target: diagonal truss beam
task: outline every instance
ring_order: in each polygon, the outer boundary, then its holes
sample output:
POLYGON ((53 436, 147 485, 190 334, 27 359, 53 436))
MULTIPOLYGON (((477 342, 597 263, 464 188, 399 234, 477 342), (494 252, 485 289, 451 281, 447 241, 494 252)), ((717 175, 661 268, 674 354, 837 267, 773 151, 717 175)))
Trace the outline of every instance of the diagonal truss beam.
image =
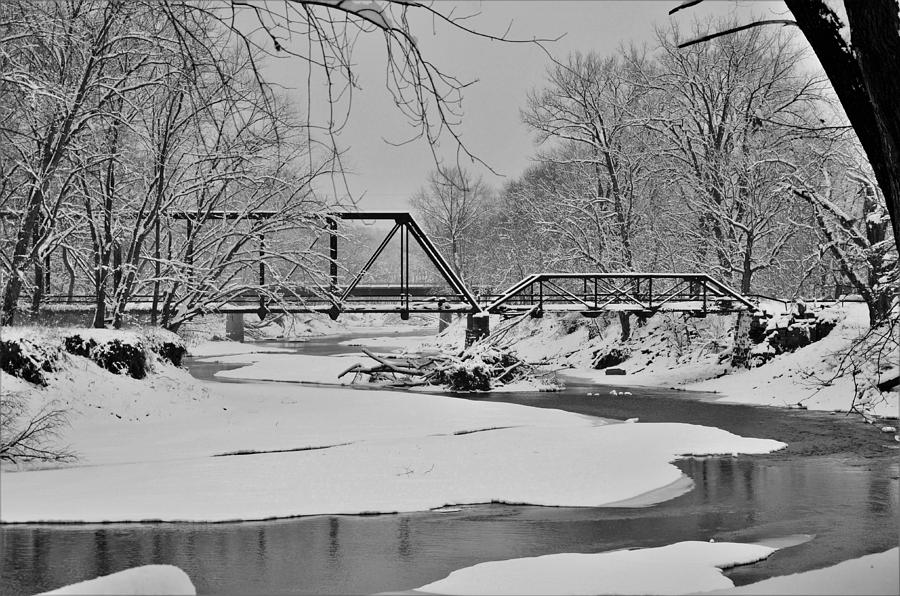
MULTIPOLYGON (((330 214, 330 217, 348 220, 394 220, 394 226, 364 266, 357 274, 351 284, 342 293, 336 306, 339 310, 352 291, 357 286, 397 232, 401 230, 401 293, 408 284, 409 254, 410 236, 414 239, 454 293, 463 297, 473 313, 480 313, 484 310, 472 293, 443 257, 427 235, 408 212, 341 212, 330 214)), ((406 299, 408 307, 408 295, 406 299)))

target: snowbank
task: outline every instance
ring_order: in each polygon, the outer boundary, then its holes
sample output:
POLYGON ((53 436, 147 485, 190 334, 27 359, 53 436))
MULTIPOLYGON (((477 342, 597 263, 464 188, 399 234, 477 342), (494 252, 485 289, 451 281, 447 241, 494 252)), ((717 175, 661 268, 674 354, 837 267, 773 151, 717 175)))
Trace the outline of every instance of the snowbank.
POLYGON ((93 579, 65 586, 43 594, 82 594, 137 595, 191 595, 196 594, 196 589, 187 574, 179 568, 171 565, 149 565, 133 568, 93 579))
POLYGON ((777 549, 764 545, 729 543, 707 543, 689 541, 661 547, 590 554, 569 553, 484 563, 452 572, 448 577, 421 587, 415 591, 442 594, 687 594, 763 594, 894 595, 900 593, 900 576, 897 572, 900 561, 900 549, 895 548, 884 552, 842 562, 832 567, 772 578, 736 588, 720 571, 736 565, 750 564, 767 557, 777 549))
MULTIPOLYGON (((862 402, 854 403, 854 380, 850 374, 831 380, 839 360, 867 328, 868 315, 864 304, 847 303, 830 307, 819 316, 835 323, 835 328, 825 338, 792 352, 778 355, 759 367, 751 369, 733 369, 730 365, 735 315, 711 315, 698 319, 675 313, 659 313, 640 325, 632 316, 630 339, 622 342, 620 321, 614 316, 589 319, 571 315, 559 316, 546 315, 540 319, 526 319, 508 332, 504 341, 526 360, 563 371, 566 376, 595 383, 631 386, 661 386, 722 393, 722 401, 786 407, 802 406, 811 409, 849 411, 852 404, 867 416, 897 417, 899 404, 897 391, 882 393, 870 391, 862 402), (626 371, 625 375, 609 375, 592 367, 602 358, 611 366, 626 371)), ((424 345, 429 346, 455 341, 457 329, 424 345)), ((507 323, 491 318, 492 330, 507 323)), ((861 385, 870 382, 861 376, 856 379, 861 385)), ((777 316, 769 322, 774 326, 781 320, 777 316)))
POLYGON ((709 592, 704 594, 746 594, 769 595, 807 594, 828 595, 877 595, 892 596, 900 594, 900 549, 896 548, 884 552, 842 562, 830 567, 784 576, 775 577, 748 585, 709 592))
POLYGON ((139 381, 94 368, 66 371, 71 377, 36 393, 60 395, 63 387, 75 389, 65 397, 75 412, 65 438, 81 458, 75 467, 36 471, 3 471, 0 516, 3 522, 184 520, 219 521, 325 514, 427 510, 449 504, 501 502, 567 506, 596 506, 628 500, 650 493, 657 499, 670 498, 689 489, 679 469, 669 462, 684 454, 766 453, 784 446, 776 441, 738 437, 719 429, 680 424, 604 424, 597 419, 560 411, 509 404, 473 402, 441 396, 303 386, 192 383, 174 368, 171 376, 139 381), (675 492, 655 492, 674 484, 675 492))
POLYGON ((293 354, 248 353, 241 355, 216 357, 203 360, 229 364, 248 364, 238 369, 217 372, 215 376, 223 378, 291 382, 330 384, 349 384, 352 380, 352 374, 339 379, 338 376, 354 364, 368 358, 363 354, 346 354, 331 356, 318 356, 293 354))
POLYGON ((684 453, 764 453, 783 446, 775 441, 741 438, 721 430, 689 425, 624 424, 593 427, 575 419, 563 426, 482 427, 460 433, 425 435, 413 431, 400 438, 337 443, 310 448, 299 438, 295 449, 263 452, 241 451, 229 456, 91 466, 9 474, 0 489, 3 522, 220 521, 279 518, 303 515, 422 511, 447 505, 497 502, 557 506, 605 506, 627 500, 679 481, 683 474, 669 462, 684 453), (65 487, 65 498, 61 500, 58 487, 65 487))
MULTIPOLYGON (((790 353, 781 354, 761 367, 745 370, 734 371, 727 376, 686 384, 685 389, 719 392, 724 396, 720 401, 776 406, 801 406, 812 410, 835 411, 847 411, 855 392, 854 379, 849 375, 832 378, 846 348, 858 339, 864 328, 859 319, 849 318, 840 321, 831 333, 823 339, 790 353)), ((859 409, 869 415, 887 417, 898 417, 898 393, 894 391, 881 394, 885 398, 857 404, 859 409)), ((860 378, 856 382, 863 383, 864 379, 860 378)))
POLYGON ((430 593, 448 594, 678 594, 732 587, 733 583, 721 573, 722 569, 737 565, 753 563, 766 558, 777 549, 761 545, 688 541, 662 547, 588 554, 570 553, 488 562, 455 571, 446 578, 423 586, 419 590, 430 593))
MULTIPOLYGON (((193 357, 205 359, 220 356, 228 356, 248 354, 271 353, 282 353, 291 352, 291 350, 286 348, 271 347, 263 344, 243 343, 233 341, 219 340, 206 340, 190 347, 188 353, 193 357)), ((217 360, 206 360, 209 361, 219 361, 217 360)))

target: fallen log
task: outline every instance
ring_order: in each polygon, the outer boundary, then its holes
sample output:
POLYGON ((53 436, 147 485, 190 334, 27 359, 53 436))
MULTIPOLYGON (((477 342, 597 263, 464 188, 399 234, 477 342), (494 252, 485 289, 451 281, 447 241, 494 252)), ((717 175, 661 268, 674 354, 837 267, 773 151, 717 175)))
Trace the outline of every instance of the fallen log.
POLYGON ((365 354, 378 362, 383 366, 387 368, 392 372, 395 372, 400 374, 417 375, 425 374, 426 371, 420 368, 410 368, 397 366, 391 363, 386 359, 376 355, 367 349, 362 347, 362 350, 365 354))

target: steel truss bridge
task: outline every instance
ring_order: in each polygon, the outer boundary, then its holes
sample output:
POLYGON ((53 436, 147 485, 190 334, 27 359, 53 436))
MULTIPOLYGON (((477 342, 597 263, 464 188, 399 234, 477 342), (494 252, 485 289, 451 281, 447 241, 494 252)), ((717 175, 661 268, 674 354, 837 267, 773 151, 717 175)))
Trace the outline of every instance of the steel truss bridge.
MULTIPOLYGON (((542 273, 530 275, 500 294, 474 294, 454 271, 409 212, 341 212, 329 214, 325 219, 329 235, 330 285, 325 291, 297 288, 263 296, 254 292, 245 292, 223 304, 208 305, 207 312, 257 314, 264 319, 269 313, 326 313, 335 320, 342 313, 398 313, 404 320, 412 313, 456 313, 542 316, 543 312, 579 312, 585 316, 594 317, 605 311, 632 312, 646 317, 660 311, 684 312, 699 315, 756 310, 756 305, 747 298, 705 274, 639 273, 542 273), (338 220, 392 220, 393 226, 363 266, 344 287, 338 284, 339 249, 338 220), (395 285, 364 284, 366 274, 396 235, 400 238, 400 283, 395 285), (447 285, 435 286, 410 283, 409 253, 412 242, 416 242, 447 285)), ((52 293, 43 298, 46 303, 67 303, 67 309, 92 309, 93 296, 70 297, 52 293)), ((276 212, 254 212, 250 214, 222 211, 202 214, 205 219, 255 219, 274 216, 276 212)), ((153 302, 150 296, 135 296, 125 309, 129 312, 150 312, 153 302)), ((185 220, 189 230, 198 215, 188 212, 168 213, 171 218, 185 220)), ((260 286, 265 285, 265 271, 260 266, 260 286)))
POLYGON ((529 311, 534 316, 541 316, 545 311, 559 312, 573 311, 594 318, 604 311, 634 312, 645 316, 661 311, 687 312, 701 314, 756 310, 756 306, 747 298, 705 274, 633 273, 541 273, 528 276, 486 304, 484 310, 493 314, 514 315, 529 311))

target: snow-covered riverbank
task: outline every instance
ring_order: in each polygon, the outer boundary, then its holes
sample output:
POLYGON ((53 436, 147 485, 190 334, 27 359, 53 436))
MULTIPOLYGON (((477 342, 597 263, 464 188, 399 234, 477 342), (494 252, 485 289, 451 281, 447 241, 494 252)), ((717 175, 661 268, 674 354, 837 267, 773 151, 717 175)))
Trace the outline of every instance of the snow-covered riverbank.
MULTIPOLYGON (((172 367, 161 371, 144 383, 104 371, 87 361, 73 359, 73 365, 52 378, 47 389, 27 389, 35 400, 63 397, 72 415, 64 438, 80 458, 76 465, 56 469, 4 471, 1 514, 3 522, 184 520, 213 521, 268 518, 331 513, 389 512, 427 510, 449 504, 499 502, 578 506, 600 506, 643 497, 647 501, 671 498, 691 487, 671 461, 683 455, 765 453, 784 446, 775 440, 738 437, 719 429, 683 424, 604 424, 599 420, 560 411, 505 404, 471 402, 441 396, 270 384, 203 384, 172 367)), ((279 369, 292 374, 290 363, 280 362, 279 369)), ((286 354, 256 355, 284 359, 286 354)))
POLYGON ((772 594, 887 595, 896 594, 900 584, 897 572, 898 548, 852 560, 827 568, 773 578, 738 588, 721 573, 723 569, 764 559, 779 549, 770 546, 753 544, 727 543, 682 542, 662 547, 589 554, 568 553, 485 563, 456 571, 446 578, 420 588, 424 594, 586 594, 772 594))
MULTIPOLYGON (((825 309, 837 325, 825 338, 795 350, 777 355, 760 366, 748 369, 731 367, 730 362, 735 315, 714 315, 697 320, 680 314, 660 313, 641 324, 633 316, 630 337, 621 341, 621 328, 617 317, 587 319, 577 316, 546 315, 539 319, 525 319, 506 332, 503 342, 525 359, 575 378, 602 384, 676 388, 720 393, 723 402, 827 411, 847 412, 854 409, 868 418, 898 418, 898 390, 879 392, 872 385, 882 378, 896 376, 900 355, 895 348, 860 369, 880 367, 883 372, 862 369, 857 379, 850 373, 834 375, 848 350, 869 328, 865 304, 847 303, 825 309), (601 369, 596 368, 603 356, 616 358, 601 369), (623 374, 607 374, 606 367, 619 369, 623 374)), ((458 321, 446 333, 422 344, 425 349, 458 349, 463 340, 463 321, 458 321)), ((492 316, 491 329, 498 329, 509 323, 492 316)))
MULTIPOLYGON (((568 506, 642 505, 669 499, 691 489, 691 483, 671 462, 685 455, 767 453, 784 445, 769 439, 739 437, 719 429, 689 424, 613 424, 567 412, 508 404, 466 401, 443 396, 268 383, 221 384, 196 382, 184 370, 161 364, 143 381, 111 374, 85 359, 70 357, 68 366, 51 376, 48 387, 41 389, 3 374, 3 391, 24 392, 37 402, 61 399, 70 412, 70 425, 61 436, 79 457, 76 464, 50 469, 4 466, 0 486, 0 518, 3 522, 187 520, 208 521, 260 519, 319 514, 421 511, 453 504, 496 502, 568 506)), ((258 344, 211 343, 194 345, 193 354, 215 361, 253 364, 227 373, 232 376, 327 382, 355 357, 301 356, 258 344)), ((733 553, 725 543, 711 549, 693 583, 672 583, 665 593, 681 593, 728 585, 696 578, 723 578, 716 568, 741 563, 745 545, 736 545, 733 553)), ((643 573, 629 575, 634 594, 660 590, 643 573)), ((580 330, 557 334, 555 342, 577 347, 580 330)), ((545 351, 553 350, 553 334, 531 342, 545 351)), ((610 590, 599 575, 590 590, 610 590)), ((634 554, 637 568, 656 565, 634 554)), ((577 361, 577 350, 561 357, 577 361)), ((512 576, 501 569, 504 586, 512 576)), ((678 544, 670 551, 685 555, 678 544)), ((560 555, 565 562, 575 555, 560 555)))

